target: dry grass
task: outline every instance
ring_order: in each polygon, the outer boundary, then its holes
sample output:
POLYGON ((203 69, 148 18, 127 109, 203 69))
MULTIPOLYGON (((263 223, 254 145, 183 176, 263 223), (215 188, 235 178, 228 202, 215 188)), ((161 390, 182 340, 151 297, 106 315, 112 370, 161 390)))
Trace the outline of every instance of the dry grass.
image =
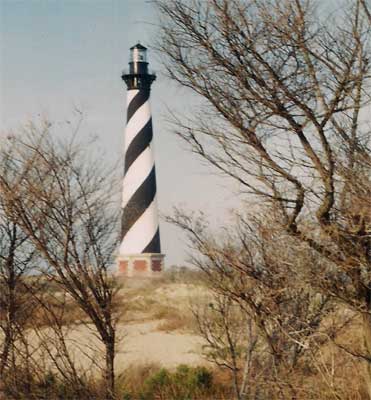
POLYGON ((135 391, 142 386, 143 382, 150 376, 157 372, 161 369, 161 365, 154 363, 147 363, 145 364, 135 365, 131 365, 122 373, 118 377, 117 381, 117 385, 121 390, 119 391, 135 391))
POLYGON ((176 307, 169 304, 165 296, 159 296, 155 301, 156 295, 152 291, 140 296, 135 296, 132 300, 128 302, 128 312, 127 321, 133 323, 156 320, 160 322, 158 326, 157 330, 166 332, 177 331, 190 332, 194 333, 196 329, 195 321, 191 313, 189 305, 186 301, 184 301, 176 307))
POLYGON ((77 325, 87 320, 87 316, 85 314, 74 302, 70 300, 65 302, 61 302, 53 298, 45 298, 44 302, 47 308, 46 310, 42 307, 37 307, 34 309, 32 317, 30 321, 31 324, 30 327, 35 327, 42 328, 50 326, 57 321, 62 325, 68 326, 73 325, 77 325))
MULTIPOLYGON (((190 308, 190 298, 194 302, 203 301, 206 291, 196 274, 183 274, 177 271, 153 280, 149 279, 139 281, 129 280, 119 292, 116 306, 121 308, 126 312, 124 324, 132 324, 132 329, 136 331, 136 324, 140 325, 147 322, 153 325, 148 332, 169 334, 181 335, 185 332, 196 332, 196 326, 190 308)), ((332 399, 343 400, 362 400, 366 398, 361 363, 350 356, 330 341, 319 349, 315 356, 316 360, 312 369, 299 368, 295 371, 291 371, 289 379, 293 387, 298 388, 296 400, 328 400, 332 399)), ((147 360, 134 361, 128 369, 126 364, 124 373, 118 379, 118 385, 120 393, 135 392, 147 378, 158 372, 161 368, 160 364, 153 363, 141 364, 147 360)), ((48 306, 53 313, 60 316, 66 325, 73 325, 84 320, 84 315, 71 299, 66 298, 62 302, 62 297, 55 287, 51 287, 49 295, 45 297, 48 306)), ((335 340, 342 345, 346 345, 358 351, 362 351, 361 330, 360 321, 355 317, 350 324, 345 324, 335 340)), ((220 399, 231 399, 226 395, 231 385, 231 377, 228 371, 221 369, 213 371, 216 392, 220 399)), ((339 321, 344 321, 353 316, 339 308, 325 323, 324 329, 329 329, 331 325, 338 326, 339 321)), ((45 327, 50 325, 50 321, 40 308, 33 307, 32 326, 45 327)), ((250 385, 258 385, 258 379, 252 381, 250 385)), ((262 372, 257 370, 256 374, 257 378, 262 372)), ((276 400, 273 395, 270 400, 276 400)))
POLYGON ((174 314, 169 316, 168 316, 158 325, 157 330, 160 331, 170 332, 177 331, 184 331, 182 332, 188 331, 186 332, 192 331, 192 333, 195 329, 195 322, 193 317, 191 316, 182 316, 178 314, 174 314))
POLYGON ((155 279, 128 279, 122 292, 127 304, 127 313, 125 319, 126 323, 133 323, 153 321, 159 321, 157 330, 168 332, 178 331, 196 333, 196 328, 195 321, 191 312, 190 302, 196 298, 200 294, 205 292, 204 288, 200 284, 199 273, 192 271, 188 272, 181 269, 176 269, 164 273, 155 279))
POLYGON ((119 398, 134 400, 142 399, 145 400, 179 400, 183 399, 202 400, 229 400, 233 397, 228 387, 214 378, 215 371, 202 367, 182 365, 172 369, 164 369, 160 364, 146 363, 148 364, 133 365, 126 369, 124 373, 119 378, 117 383, 119 398), (189 375, 194 376, 197 371, 207 371, 211 379, 212 384, 203 389, 192 388, 192 380, 189 380, 189 375))

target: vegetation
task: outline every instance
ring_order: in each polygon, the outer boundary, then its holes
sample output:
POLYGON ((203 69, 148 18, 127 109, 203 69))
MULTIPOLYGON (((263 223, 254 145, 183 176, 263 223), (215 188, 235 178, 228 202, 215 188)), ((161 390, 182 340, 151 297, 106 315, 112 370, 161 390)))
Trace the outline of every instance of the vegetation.
POLYGON ((178 209, 168 219, 188 234, 193 264, 203 272, 215 299, 208 305, 194 310, 200 332, 207 342, 207 357, 219 367, 230 370, 235 399, 265 398, 321 398, 326 396, 305 382, 316 368, 324 378, 333 398, 347 398, 336 382, 338 376, 321 365, 321 352, 325 346, 335 345, 354 359, 358 370, 363 370, 364 390, 371 399, 371 272, 370 231, 371 163, 369 143, 371 129, 365 117, 370 111, 371 90, 370 41, 371 24, 369 3, 359 0, 349 1, 330 15, 315 1, 242 0, 168 1, 156 0, 161 22, 161 36, 158 43, 168 77, 197 96, 198 102, 190 117, 172 113, 171 128, 190 149, 223 175, 237 183, 244 202, 236 213, 235 221, 216 233, 209 230, 207 218, 178 209), (339 341, 340 332, 361 327, 361 343, 339 341), (335 317, 337 324, 328 324, 335 317))
POLYGON ((235 219, 217 231, 210 229, 206 215, 177 209, 167 219, 187 233, 193 270, 175 269, 138 288, 120 288, 110 271, 117 242, 118 205, 114 172, 94 157, 94 148, 78 141, 76 136, 59 141, 53 134, 53 125, 46 120, 40 125, 31 124, 22 131, 1 141, 0 156, 0 394, 6 399, 212 400, 371 399, 371 286, 370 209, 371 188, 370 127, 366 120, 371 102, 370 6, 366 0, 350 0, 331 17, 313 0, 154 0, 160 15, 159 50, 170 78, 197 95, 200 101, 192 119, 173 114, 173 130, 190 148, 222 174, 237 182, 244 201, 235 213, 235 219), (165 335, 195 332, 202 338, 204 366, 182 365, 170 369, 155 365, 132 366, 117 374, 115 359, 123 325, 140 320, 158 321, 157 332, 165 335), (182 287, 193 294, 189 306, 167 294, 182 287), (90 333, 84 342, 78 334, 81 327, 90 333))
POLYGON ((144 380, 143 388, 139 396, 142 400, 163 399, 174 399, 184 400, 209 396, 212 394, 212 373, 203 367, 192 368, 185 365, 179 365, 174 372, 169 371, 163 368, 161 369, 144 380))
MULTIPOLYGON (((114 397, 114 364, 116 337, 115 328, 120 312, 115 305, 117 289, 108 271, 117 242, 116 227, 118 219, 113 206, 114 176, 101 164, 100 170, 96 166, 98 162, 86 157, 87 144, 78 144, 75 137, 62 142, 52 137, 52 124, 46 121, 40 126, 30 124, 21 134, 9 137, 1 146, 0 185, 1 202, 0 215, 2 252, 0 262, 1 289, 5 313, 1 319, 5 340, 2 346, 1 361, 2 374, 11 374, 16 380, 19 363, 24 359, 30 386, 40 363, 35 353, 38 347, 64 378, 68 377, 71 388, 80 389, 85 372, 79 371, 68 347, 66 335, 69 326, 80 323, 90 325, 104 348, 104 365, 97 365, 103 370, 106 398, 114 397), (32 346, 25 329, 28 319, 33 315, 31 307, 36 307, 44 323, 32 326, 39 346, 32 346), (68 313, 70 307, 79 309, 74 321, 68 313), (31 286, 25 275, 32 270, 34 277, 31 286), (56 293, 49 292, 50 285, 57 289, 56 293), (42 329, 47 324, 48 330, 42 329)), ((96 355, 90 357, 93 364, 97 364, 96 355)), ((43 366, 39 372, 44 375, 43 366)))

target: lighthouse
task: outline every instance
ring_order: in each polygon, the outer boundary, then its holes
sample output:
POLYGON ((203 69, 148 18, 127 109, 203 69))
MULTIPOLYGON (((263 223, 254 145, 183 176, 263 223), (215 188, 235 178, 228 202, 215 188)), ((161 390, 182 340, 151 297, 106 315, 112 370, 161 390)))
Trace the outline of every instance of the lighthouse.
POLYGON ((149 72, 147 57, 147 48, 139 43, 130 48, 129 70, 122 73, 122 78, 127 87, 126 116, 126 126, 124 140, 124 170, 122 202, 121 241, 117 261, 119 274, 130 276, 151 276, 162 271, 164 256, 161 251, 156 190, 156 179, 154 155, 152 119, 150 105, 150 88, 156 78, 155 74, 149 72))

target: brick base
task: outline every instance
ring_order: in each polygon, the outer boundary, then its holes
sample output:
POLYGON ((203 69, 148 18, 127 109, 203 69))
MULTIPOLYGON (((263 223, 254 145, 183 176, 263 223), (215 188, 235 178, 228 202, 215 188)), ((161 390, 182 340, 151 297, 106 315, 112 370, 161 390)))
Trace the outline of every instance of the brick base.
POLYGON ((151 253, 147 254, 137 254, 121 256, 118 256, 117 261, 117 273, 120 275, 124 275, 129 277, 134 276, 148 277, 155 276, 162 272, 164 267, 164 255, 156 253, 151 253))

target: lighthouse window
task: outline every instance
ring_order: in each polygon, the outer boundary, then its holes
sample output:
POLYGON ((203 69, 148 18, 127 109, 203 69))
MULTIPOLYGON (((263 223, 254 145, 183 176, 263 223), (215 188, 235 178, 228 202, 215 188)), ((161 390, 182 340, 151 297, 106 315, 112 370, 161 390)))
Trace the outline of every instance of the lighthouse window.
POLYGON ((130 54, 130 62, 146 62, 147 58, 146 51, 146 49, 136 48, 132 48, 130 54))

